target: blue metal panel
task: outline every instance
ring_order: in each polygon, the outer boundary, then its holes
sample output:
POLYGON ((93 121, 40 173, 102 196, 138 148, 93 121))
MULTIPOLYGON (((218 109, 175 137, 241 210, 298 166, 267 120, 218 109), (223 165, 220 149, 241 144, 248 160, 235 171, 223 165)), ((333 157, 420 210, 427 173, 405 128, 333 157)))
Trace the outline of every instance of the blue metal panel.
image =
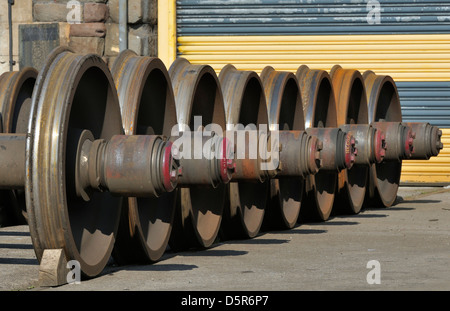
POLYGON ((403 121, 408 122, 428 122, 433 125, 443 128, 450 128, 450 82, 396 82, 400 98, 402 109, 403 121))
POLYGON ((313 35, 340 34, 367 34, 450 33, 450 1, 422 0, 397 0, 393 1, 379 0, 268 0, 177 0, 177 32, 179 36, 198 35, 300 35, 309 34, 313 35), (377 12, 379 12, 379 24, 374 24, 377 12), (379 7, 371 3, 379 3, 379 7))

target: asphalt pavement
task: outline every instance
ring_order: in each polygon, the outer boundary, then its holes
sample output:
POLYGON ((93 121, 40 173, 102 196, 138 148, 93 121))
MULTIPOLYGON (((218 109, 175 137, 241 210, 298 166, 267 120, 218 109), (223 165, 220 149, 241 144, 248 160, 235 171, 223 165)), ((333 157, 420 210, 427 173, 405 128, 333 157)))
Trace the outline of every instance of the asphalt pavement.
MULTIPOLYGON (((179 303, 201 303, 194 291, 403 291, 450 291, 450 189, 442 187, 403 187, 399 190, 397 203, 389 208, 367 208, 357 215, 334 216, 326 222, 300 224, 291 230, 268 232, 263 232, 253 239, 218 242, 208 249, 174 253, 168 250, 160 261, 151 265, 117 266, 112 259, 100 276, 74 284, 68 284, 56 287, 41 287, 38 282, 39 268, 27 226, 0 227, 0 291, 43 292, 68 291, 152 291, 179 291, 192 294, 181 297, 179 303)), ((255 304, 257 297, 245 297, 246 304, 251 298, 255 304)), ((225 298, 220 302, 225 305, 225 298)))

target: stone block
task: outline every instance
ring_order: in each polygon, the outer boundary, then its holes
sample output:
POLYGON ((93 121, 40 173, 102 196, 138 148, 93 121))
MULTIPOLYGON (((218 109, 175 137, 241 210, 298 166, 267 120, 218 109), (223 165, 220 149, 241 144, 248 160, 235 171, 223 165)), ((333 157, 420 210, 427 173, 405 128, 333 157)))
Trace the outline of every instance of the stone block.
MULTIPOLYGON (((9 55, 0 55, 0 75, 4 73, 5 72, 9 71, 9 55)), ((19 56, 17 55, 13 55, 13 59, 16 60, 16 63, 13 67, 13 71, 18 71, 19 69, 19 62, 17 61, 19 58, 19 56)))
POLYGON ((70 47, 77 53, 87 54, 91 53, 96 54, 103 57, 105 45, 105 40, 104 38, 96 37, 72 37, 70 38, 69 47, 70 47))
POLYGON ((81 24, 71 24, 70 27, 70 36, 73 37, 105 37, 106 31, 106 27, 104 23, 83 23, 81 24))
MULTIPOLYGON (((157 23, 157 0, 128 0, 128 23, 130 24, 145 23, 153 25, 157 23)), ((113 23, 119 23, 119 0, 111 0, 107 3, 110 9, 110 16, 113 23)))
MULTIPOLYGON (((107 0, 32 0, 34 4, 35 3, 43 3, 56 2, 64 4, 66 4, 69 2, 77 1, 83 4, 86 3, 105 3, 109 1, 107 0)), ((21 0, 17 0, 19 1, 21 0)))
POLYGON ((105 56, 116 56, 118 55, 120 51, 119 46, 119 25, 115 23, 107 23, 106 26, 105 48, 105 56))
MULTIPOLYGON (((32 1, 17 0, 12 7, 12 23, 23 23, 32 22, 33 18, 32 13, 32 1)), ((0 1, 0 23, 8 23, 8 1, 0 1)))
POLYGON ((106 4, 100 3, 86 3, 84 6, 84 22, 86 23, 99 22, 104 22, 108 19, 109 15, 109 8, 106 4))
POLYGON ((50 287, 59 286, 67 283, 67 275, 68 271, 67 266, 67 261, 65 257, 64 253, 62 249, 45 249, 43 254, 39 269, 39 282, 40 286, 45 287, 50 287))
MULTIPOLYGON (((71 14, 71 8, 67 8, 67 5, 64 3, 55 3, 52 2, 48 3, 35 3, 33 9, 33 20, 37 22, 68 22, 68 15, 71 14)), ((79 18, 81 23, 82 19, 82 8, 79 18)), ((70 19, 72 18, 72 14, 69 18, 70 19)), ((78 20, 78 16, 76 16, 78 20)))
POLYGON ((131 27, 129 29, 128 44, 129 49, 135 51, 138 55, 149 56, 153 57, 157 55, 157 34, 156 27, 148 24, 142 24, 142 25, 131 27))
MULTIPOLYGON (((0 26, 0 38, 2 38, 2 40, 0 44, 0 55, 9 55, 9 24, 7 23, 1 23, 0 26)), ((18 25, 19 24, 15 23, 12 25, 13 35, 13 54, 17 55, 18 53, 18 41, 19 43, 18 36, 18 25)))

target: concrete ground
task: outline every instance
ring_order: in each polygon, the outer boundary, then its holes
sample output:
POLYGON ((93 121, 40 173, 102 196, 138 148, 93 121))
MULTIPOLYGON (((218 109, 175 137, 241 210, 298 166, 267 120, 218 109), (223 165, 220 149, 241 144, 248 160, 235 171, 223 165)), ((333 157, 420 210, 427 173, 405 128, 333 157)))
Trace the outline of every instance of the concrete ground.
POLYGON ((168 251, 158 263, 141 266, 116 266, 110 263, 100 276, 89 280, 82 280, 80 284, 69 284, 57 287, 39 287, 38 280, 39 266, 35 256, 27 226, 0 228, 0 291, 204 291, 337 291, 371 290, 390 291, 406 290, 450 291, 450 189, 439 187, 400 187, 397 204, 391 208, 365 209, 360 214, 351 216, 334 216, 328 222, 301 224, 291 230, 263 233, 251 240, 221 242, 206 250, 175 253, 168 251))

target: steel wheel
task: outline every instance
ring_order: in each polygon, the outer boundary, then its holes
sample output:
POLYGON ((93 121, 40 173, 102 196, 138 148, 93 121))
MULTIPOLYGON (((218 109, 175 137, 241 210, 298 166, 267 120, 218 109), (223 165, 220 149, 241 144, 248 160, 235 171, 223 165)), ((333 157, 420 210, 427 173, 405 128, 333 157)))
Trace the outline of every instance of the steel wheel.
MULTIPOLYGON (((6 72, 0 76, 0 106, 2 133, 27 133, 27 128, 32 95, 38 72, 33 68, 28 67, 16 72, 6 72)), ((23 190, 5 190, 0 193, 2 203, 2 209, 5 209, 7 219, 4 220, 5 222, 0 221, 0 226, 9 224, 14 225, 27 223, 27 215, 25 201, 25 195, 23 190)), ((14 174, 11 169, 9 173, 14 174)))
MULTIPOLYGON (((168 68, 174 91, 177 115, 177 119, 179 126, 187 125, 192 131, 196 130, 194 117, 201 116, 202 120, 201 126, 205 127, 213 123, 219 125, 224 132, 226 128, 223 98, 219 82, 215 71, 208 65, 192 65, 185 59, 179 58, 168 68)), ((221 184, 216 187, 194 185, 180 188, 179 193, 172 232, 169 242, 171 248, 177 250, 193 247, 199 247, 203 248, 211 246, 217 237, 221 222, 224 205, 226 185, 221 184)))
MULTIPOLYGON (((115 61, 112 67, 112 72, 118 93, 121 108, 123 125, 126 135, 161 135, 170 136, 172 127, 176 125, 176 115, 174 97, 171 83, 166 67, 158 58, 142 57, 128 50, 121 53, 115 61)), ((176 191, 161 195, 157 198, 128 198, 128 203, 123 209, 118 234, 113 253, 115 260, 121 264, 153 262, 160 259, 166 249, 171 231, 175 206, 176 191)))
MULTIPOLYGON (((266 104, 261 80, 255 72, 247 71, 238 71, 233 65, 226 65, 220 73, 219 77, 224 97, 225 109, 227 116, 227 126, 233 127, 239 124, 245 127, 253 124, 258 129, 260 125, 268 125, 268 120, 266 104)), ((259 233, 264 217, 264 213, 266 205, 269 188, 269 181, 256 180, 250 181, 230 182, 228 185, 228 198, 222 221, 221 232, 222 239, 245 238, 253 238, 259 233)), ((249 170, 254 172, 254 161, 243 163, 242 170, 249 170)))
MULTIPOLYGON (((363 75, 366 89, 368 106, 369 123, 382 121, 391 122, 402 122, 402 116, 400 102, 397 88, 393 79, 389 76, 377 75, 371 71, 366 71, 363 75)), ((370 169, 369 186, 367 194, 367 204, 375 206, 381 205, 385 207, 389 207, 394 203, 396 199, 401 175, 402 161, 384 161, 378 164, 373 164, 370 169)), ((388 145, 387 148, 393 148, 388 145)))
MULTIPOLYGON (((359 71, 353 70, 345 70, 338 66, 334 66, 330 72, 334 93, 336 97, 337 113, 338 126, 353 124, 368 124, 367 98, 366 97, 364 82, 363 78, 359 71)), ((355 165, 350 169, 345 169, 339 172, 338 177, 337 192, 334 205, 333 210, 338 212, 356 214, 360 212, 364 201, 368 179, 369 170, 369 166, 363 165, 355 165)))
MULTIPOLYGON (((297 79, 293 73, 279 71, 275 71, 273 67, 265 67, 260 76, 264 87, 271 130, 304 130, 305 126, 302 105, 302 99, 298 85, 297 79)), ((272 228, 279 228, 288 229, 292 228, 296 225, 300 211, 303 194, 304 184, 304 178, 285 178, 270 180, 270 201, 267 207, 263 224, 265 230, 272 228)))
MULTIPOLYGON (((307 66, 303 65, 298 68, 296 74, 300 88, 305 114, 305 128, 337 128, 337 116, 335 99, 333 91, 331 79, 328 73, 322 70, 311 70, 307 66)), ((304 207, 301 211, 301 220, 317 219, 322 220, 327 220, 331 213, 334 201, 337 181, 337 172, 324 171, 320 170, 317 174, 310 176, 306 179, 305 190, 306 191, 303 202, 304 207)))
POLYGON ((122 199, 107 192, 97 192, 92 194, 90 201, 86 202, 75 194, 74 183, 75 157, 78 139, 82 130, 89 129, 96 138, 110 139, 114 134, 123 134, 119 103, 113 81, 107 66, 99 56, 75 54, 67 48, 61 47, 54 50, 47 60, 37 79, 37 83, 32 97, 31 118, 28 131, 34 134, 27 140, 26 151, 26 200, 29 219, 30 232, 37 257, 41 261, 44 249, 63 249, 68 260, 78 260, 83 276, 97 276, 106 266, 112 251, 118 226, 122 199))

